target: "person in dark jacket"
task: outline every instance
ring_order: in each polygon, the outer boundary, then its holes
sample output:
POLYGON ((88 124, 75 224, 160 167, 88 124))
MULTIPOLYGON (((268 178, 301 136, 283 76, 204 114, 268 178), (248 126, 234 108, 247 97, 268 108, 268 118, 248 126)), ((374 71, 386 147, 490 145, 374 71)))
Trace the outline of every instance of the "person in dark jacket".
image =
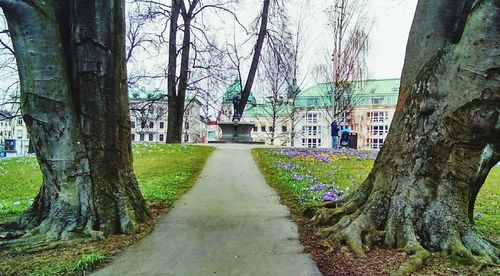
POLYGON ((331 129, 332 143, 332 147, 333 149, 337 149, 338 147, 339 129, 339 128, 336 121, 333 121, 331 124, 331 129))

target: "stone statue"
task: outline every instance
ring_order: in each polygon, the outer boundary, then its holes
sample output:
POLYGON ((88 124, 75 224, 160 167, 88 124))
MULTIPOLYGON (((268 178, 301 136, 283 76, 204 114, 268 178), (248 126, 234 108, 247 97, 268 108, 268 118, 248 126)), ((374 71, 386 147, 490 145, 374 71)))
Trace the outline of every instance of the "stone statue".
POLYGON ((239 112, 239 106, 241 99, 241 95, 238 93, 233 96, 233 107, 234 113, 233 120, 240 121, 241 117, 241 114, 239 112))

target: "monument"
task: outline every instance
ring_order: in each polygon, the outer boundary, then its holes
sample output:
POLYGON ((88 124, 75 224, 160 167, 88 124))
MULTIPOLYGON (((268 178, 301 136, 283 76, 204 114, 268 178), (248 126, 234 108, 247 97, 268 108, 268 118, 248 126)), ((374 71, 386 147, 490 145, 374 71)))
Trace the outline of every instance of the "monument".
MULTIPOLYGON (((241 86, 240 81, 236 80, 227 90, 224 96, 223 103, 223 108, 226 114, 232 114, 232 120, 226 117, 227 121, 219 121, 218 125, 222 131, 222 135, 219 140, 210 142, 213 143, 236 143, 259 144, 263 144, 263 142, 252 141, 251 133, 255 125, 254 123, 241 121, 242 114, 237 111, 241 100, 241 86)), ((252 106, 251 108, 256 105, 255 97, 254 99, 252 95, 249 100, 252 106)))
POLYGON ((238 113, 238 106, 240 102, 241 98, 240 94, 235 94, 232 99, 233 105, 233 110, 234 114, 232 122, 219 122, 218 124, 221 129, 222 133, 222 138, 217 142, 226 143, 262 143, 260 142, 254 142, 251 136, 251 132, 255 125, 254 123, 246 122, 241 122, 241 114, 238 113))

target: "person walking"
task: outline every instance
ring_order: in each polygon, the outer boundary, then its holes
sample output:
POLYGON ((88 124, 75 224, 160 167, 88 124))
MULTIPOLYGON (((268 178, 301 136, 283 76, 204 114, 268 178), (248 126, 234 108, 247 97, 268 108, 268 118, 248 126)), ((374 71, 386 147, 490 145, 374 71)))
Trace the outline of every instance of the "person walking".
POLYGON ((336 121, 333 121, 331 124, 331 129, 332 143, 332 147, 333 149, 337 149, 338 147, 339 129, 336 121))

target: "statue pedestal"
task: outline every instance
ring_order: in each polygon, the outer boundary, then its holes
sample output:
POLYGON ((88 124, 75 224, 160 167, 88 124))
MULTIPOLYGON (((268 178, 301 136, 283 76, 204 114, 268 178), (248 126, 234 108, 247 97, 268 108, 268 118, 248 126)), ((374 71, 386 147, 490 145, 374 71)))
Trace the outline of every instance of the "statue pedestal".
POLYGON ((220 140, 213 142, 220 143, 237 143, 258 144, 264 144, 261 142, 257 142, 253 141, 251 136, 251 132, 255 125, 254 123, 251 123, 234 121, 232 122, 219 122, 218 125, 222 131, 222 136, 220 140))

